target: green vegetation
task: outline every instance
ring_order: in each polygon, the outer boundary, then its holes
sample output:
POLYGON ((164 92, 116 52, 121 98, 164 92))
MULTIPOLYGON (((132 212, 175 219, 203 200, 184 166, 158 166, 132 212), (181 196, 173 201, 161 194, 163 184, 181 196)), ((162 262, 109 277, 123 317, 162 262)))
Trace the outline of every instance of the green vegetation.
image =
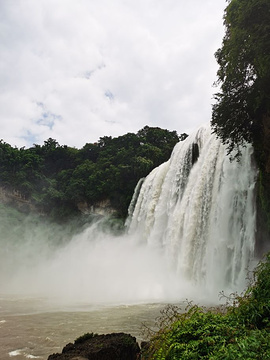
POLYGON ((78 149, 59 144, 56 140, 50 138, 41 145, 34 145, 30 149, 20 148, 15 148, 1 140, 0 145, 0 186, 12 191, 16 189, 26 200, 29 199, 42 212, 49 215, 54 219, 62 220, 79 213, 78 206, 79 202, 86 203, 91 206, 100 201, 109 200, 113 208, 117 210, 119 217, 125 217, 135 186, 139 179, 146 176, 152 169, 168 159, 174 146, 179 140, 183 140, 187 135, 183 134, 179 137, 175 131, 164 130, 157 127, 150 127, 146 126, 135 134, 131 133, 115 138, 104 136, 96 143, 86 143, 82 149, 78 149))
POLYGON ((86 333, 76 339, 74 342, 76 344, 82 343, 86 341, 87 340, 91 339, 99 334, 96 334, 92 332, 93 333, 86 333))
POLYGON ((228 302, 226 306, 207 310, 203 308, 189 304, 185 312, 181 313, 180 309, 174 306, 167 307, 160 319, 159 324, 160 330, 151 338, 150 348, 144 353, 144 359, 167 360, 173 360, 182 359, 186 360, 197 359, 228 359, 270 359, 270 253, 265 260, 260 263, 254 273, 254 277, 251 284, 241 297, 235 294, 228 298, 228 302))
POLYGON ((264 126, 264 119, 269 118, 270 106, 270 5, 269 0, 230 0, 229 4, 225 10, 224 21, 226 30, 222 46, 216 53, 216 58, 219 65, 217 84, 221 85, 220 92, 215 95, 217 102, 213 107, 212 120, 212 126, 215 132, 227 146, 229 154, 236 149, 234 156, 239 157, 241 152, 240 148, 246 141, 252 143, 256 146, 258 162, 264 161, 261 149, 265 131, 264 126))

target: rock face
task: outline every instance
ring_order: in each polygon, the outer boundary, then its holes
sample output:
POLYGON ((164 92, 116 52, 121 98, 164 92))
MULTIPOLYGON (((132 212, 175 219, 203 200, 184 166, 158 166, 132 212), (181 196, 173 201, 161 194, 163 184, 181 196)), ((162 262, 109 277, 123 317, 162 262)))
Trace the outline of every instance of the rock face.
POLYGON ((88 214, 105 215, 112 215, 117 213, 116 209, 113 208, 109 199, 105 199, 107 200, 100 201, 90 205, 85 201, 80 201, 82 202, 77 203, 77 207, 80 212, 84 214, 88 214))
POLYGON ((61 354, 54 354, 49 356, 47 360, 136 360, 140 359, 140 349, 135 337, 128 334, 120 333, 112 333, 114 334, 100 335, 87 334, 76 340, 73 345, 71 342, 64 347, 61 354))
POLYGON ((268 113, 268 115, 263 117, 263 148, 265 159, 265 172, 268 174, 270 174, 270 116, 268 113))
POLYGON ((19 210, 23 212, 31 212, 29 211, 37 212, 37 210, 30 200, 28 200, 18 191, 14 189, 13 190, 9 190, 1 186, 0 187, 0 203, 7 205, 12 206, 19 210))
POLYGON ((258 162, 260 170, 260 174, 258 178, 257 191, 258 196, 257 201, 256 211, 257 221, 257 227, 256 242, 255 255, 261 259, 266 253, 270 251, 270 244, 269 240, 270 234, 270 114, 268 113, 262 117, 262 128, 258 139, 258 143, 255 148, 258 162))

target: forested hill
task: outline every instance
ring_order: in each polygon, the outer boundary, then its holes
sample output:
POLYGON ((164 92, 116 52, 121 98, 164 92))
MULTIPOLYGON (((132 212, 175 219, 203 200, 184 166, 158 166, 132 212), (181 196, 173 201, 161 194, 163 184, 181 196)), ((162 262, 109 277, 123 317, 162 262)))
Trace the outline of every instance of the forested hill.
POLYGON ((176 131, 170 131, 155 127, 146 126, 135 134, 131 133, 114 138, 106 136, 102 137, 95 143, 87 143, 80 150, 66 145, 61 145, 55 140, 50 138, 41 145, 34 145, 28 149, 13 147, 1 139, 0 144, 0 187, 6 191, 17 194, 27 202, 32 204, 39 212, 50 216, 56 220, 63 220, 79 212, 80 206, 90 207, 103 201, 109 203, 116 211, 118 216, 126 216, 129 203, 133 194, 134 189, 139 179, 146 176, 153 168, 168 160, 175 145, 179 140, 183 140, 187 137, 186 133, 179 136, 176 131))

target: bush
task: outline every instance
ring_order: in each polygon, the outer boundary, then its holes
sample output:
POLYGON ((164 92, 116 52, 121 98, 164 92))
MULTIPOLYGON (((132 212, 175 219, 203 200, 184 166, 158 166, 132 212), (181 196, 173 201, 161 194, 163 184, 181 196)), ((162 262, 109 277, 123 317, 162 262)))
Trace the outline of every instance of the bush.
POLYGON ((189 304, 184 313, 181 313, 181 309, 174 306, 168 306, 163 313, 159 321, 160 328, 156 334, 152 336, 147 354, 144 354, 145 359, 168 360, 184 359, 182 360, 197 359, 270 359, 270 254, 268 254, 264 261, 260 262, 253 275, 252 283, 242 296, 234 294, 228 297, 228 301, 225 307, 208 309, 195 305, 189 304))
POLYGON ((91 339, 96 336, 98 335, 96 333, 95 335, 92 331, 92 333, 86 333, 76 339, 74 342, 76 344, 82 343, 86 341, 87 340, 91 339))

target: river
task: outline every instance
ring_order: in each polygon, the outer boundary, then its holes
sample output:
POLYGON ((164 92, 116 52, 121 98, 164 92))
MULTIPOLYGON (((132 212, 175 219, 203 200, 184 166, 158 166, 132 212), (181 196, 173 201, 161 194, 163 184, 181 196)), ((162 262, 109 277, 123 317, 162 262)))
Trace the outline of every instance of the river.
POLYGON ((98 306, 86 304, 61 305, 47 300, 43 298, 37 298, 0 295, 0 344, 1 352, 0 359, 5 360, 46 359, 51 353, 61 352, 63 347, 85 333, 90 332, 102 334, 114 332, 124 332, 136 337, 137 341, 146 340, 146 335, 143 334, 143 323, 153 329, 155 325, 155 320, 160 314, 160 310, 164 308, 165 304, 154 303, 150 304, 128 305, 98 305, 98 306))

